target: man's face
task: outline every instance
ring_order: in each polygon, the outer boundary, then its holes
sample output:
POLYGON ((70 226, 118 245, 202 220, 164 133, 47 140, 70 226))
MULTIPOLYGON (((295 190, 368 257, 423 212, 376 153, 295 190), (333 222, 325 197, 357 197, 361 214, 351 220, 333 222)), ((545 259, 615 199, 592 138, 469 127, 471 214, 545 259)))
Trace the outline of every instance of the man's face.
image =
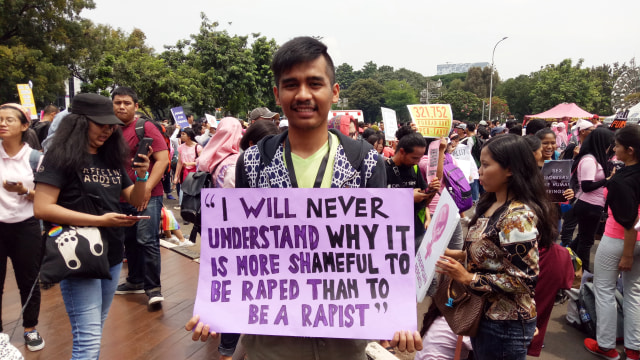
POLYGON ((456 132, 459 136, 461 138, 465 136, 466 135, 465 130, 458 128, 456 128, 456 132))
POLYGON ((192 125, 194 120, 194 116, 193 115, 189 115, 187 118, 188 123, 191 125, 192 125))
POLYGON ((276 104, 281 106, 286 116, 289 120, 289 128, 299 130, 310 130, 322 126, 326 126, 328 114, 331 108, 331 104, 337 102, 339 97, 339 84, 331 84, 327 69, 327 64, 325 58, 321 56, 316 59, 308 62, 297 64, 282 74, 278 86, 273 88, 276 100, 276 104))
POLYGON ((401 155, 401 164, 397 165, 412 166, 417 165, 426 151, 426 147, 417 147, 416 145, 411 153, 406 153, 404 149, 400 149, 399 152, 401 155))
POLYGON ((124 123, 127 124, 134 120, 136 111, 138 110, 138 104, 134 102, 131 96, 127 95, 116 95, 113 99, 114 114, 124 123))

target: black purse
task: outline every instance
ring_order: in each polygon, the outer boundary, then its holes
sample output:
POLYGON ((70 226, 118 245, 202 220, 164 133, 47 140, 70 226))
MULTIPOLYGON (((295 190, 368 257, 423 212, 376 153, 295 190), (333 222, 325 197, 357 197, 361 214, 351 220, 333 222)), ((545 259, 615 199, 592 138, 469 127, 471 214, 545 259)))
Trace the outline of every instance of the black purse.
MULTIPOLYGON (((45 284, 55 284, 66 278, 78 278, 111 279, 108 257, 108 242, 102 240, 102 235, 100 229, 96 227, 87 227, 67 225, 50 224, 50 229, 44 233, 45 250, 40 270, 40 281, 45 284)), ((84 190, 80 176, 78 177, 81 195, 71 202, 59 204, 64 207, 75 211, 97 215, 104 215, 104 210, 96 201, 97 197, 87 194, 84 190)))

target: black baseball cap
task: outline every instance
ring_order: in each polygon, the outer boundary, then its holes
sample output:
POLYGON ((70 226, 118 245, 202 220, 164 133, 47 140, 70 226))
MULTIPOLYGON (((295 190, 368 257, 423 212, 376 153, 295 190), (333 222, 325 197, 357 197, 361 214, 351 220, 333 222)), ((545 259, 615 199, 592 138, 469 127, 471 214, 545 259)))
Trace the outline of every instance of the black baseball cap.
POLYGON ((112 100, 106 97, 97 94, 89 93, 82 93, 74 96, 72 100, 69 112, 73 114, 84 115, 92 121, 101 125, 124 125, 124 123, 116 117, 114 113, 112 100))

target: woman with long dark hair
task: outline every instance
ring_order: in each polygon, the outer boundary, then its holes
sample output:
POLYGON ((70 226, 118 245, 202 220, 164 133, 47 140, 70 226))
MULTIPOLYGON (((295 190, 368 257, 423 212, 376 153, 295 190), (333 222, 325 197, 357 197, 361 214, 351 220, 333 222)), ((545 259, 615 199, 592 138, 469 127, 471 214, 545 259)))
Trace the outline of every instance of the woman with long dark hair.
MULTIPOLYGON (((605 194, 608 207, 608 215, 603 236, 596 252, 594 262, 594 286, 597 318, 596 329, 596 339, 586 338, 584 344, 587 350, 602 357, 610 359, 619 359, 619 354, 615 348, 616 344, 617 312, 615 296, 616 282, 621 272, 623 281, 624 345, 627 359, 640 359, 640 276, 640 236, 634 227, 640 214, 640 126, 629 125, 614 133, 615 144, 614 149, 617 160, 622 161, 626 166, 617 171, 606 184, 605 194)), ((596 130, 588 136, 593 136, 596 130)))
POLYGON ((202 146, 199 145, 196 140, 196 136, 194 130, 190 128, 181 129, 180 136, 181 144, 178 148, 179 155, 174 178, 174 183, 182 183, 189 173, 196 172, 196 160, 199 156, 202 150, 202 146))
POLYGON ((102 239, 107 245, 111 279, 66 278, 60 282, 60 289, 71 324, 73 339, 72 359, 99 359, 102 330, 117 286, 122 265, 124 245, 124 227, 132 226, 137 220, 120 213, 119 198, 123 198, 135 206, 143 204, 150 157, 141 154, 142 162, 135 162, 137 178, 134 186, 124 167, 125 157, 128 152, 119 126, 124 124, 114 115, 112 100, 96 94, 78 94, 73 99, 70 112, 61 122, 36 176, 37 190, 34 205, 35 216, 46 221, 46 230, 53 228, 52 224, 99 227, 102 239), (90 201, 95 212, 89 213, 85 204, 78 201, 90 201))
MULTIPOLYGON (((2 185, 0 192, 0 311, 1 309, 1 295, 6 275, 7 258, 10 258, 20 293, 21 304, 24 308, 23 319, 25 346, 31 351, 41 350, 46 345, 35 327, 38 322, 40 307, 40 290, 37 283, 43 249, 41 240, 39 223, 34 217, 33 206, 34 192, 34 178, 31 158, 36 155, 36 161, 40 156, 25 141, 26 132, 29 128, 30 118, 27 110, 19 104, 5 104, 0 106, 0 181, 2 185)), ((0 333, 2 330, 2 324, 0 319, 0 333)))
POLYGON ((573 206, 574 213, 578 220, 578 233, 575 239, 570 243, 570 247, 582 261, 583 268, 591 273, 590 260, 591 249, 594 243, 594 236, 605 204, 604 187, 611 172, 607 165, 609 158, 607 153, 613 141, 613 134, 611 130, 600 127, 591 132, 586 138, 580 149, 579 153, 574 160, 572 167, 572 177, 576 177, 579 190, 576 195, 577 199, 573 206))
POLYGON ((486 302, 477 334, 472 341, 476 359, 526 359, 527 347, 533 336, 536 324, 536 308, 534 300, 534 291, 539 270, 538 263, 538 245, 543 246, 557 236, 555 209, 549 201, 543 179, 529 146, 522 137, 511 134, 494 137, 486 142, 481 152, 479 173, 480 181, 486 191, 479 200, 475 214, 470 223, 463 251, 447 250, 437 263, 442 272, 450 276, 454 280, 470 287, 473 291, 484 294, 486 302), (459 262, 466 260, 466 268, 459 262))

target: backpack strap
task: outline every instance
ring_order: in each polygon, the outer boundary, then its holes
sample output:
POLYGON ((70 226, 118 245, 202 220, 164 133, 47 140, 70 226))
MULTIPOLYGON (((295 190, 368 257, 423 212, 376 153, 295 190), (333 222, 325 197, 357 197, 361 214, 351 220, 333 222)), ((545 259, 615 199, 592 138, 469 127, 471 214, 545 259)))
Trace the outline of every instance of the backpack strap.
POLYGON ((29 161, 33 174, 35 175, 37 171, 43 156, 43 153, 33 148, 29 156, 29 161))
POLYGON ((135 132, 139 142, 144 137, 145 133, 145 127, 146 119, 145 119, 141 117, 137 119, 135 126, 135 132))

